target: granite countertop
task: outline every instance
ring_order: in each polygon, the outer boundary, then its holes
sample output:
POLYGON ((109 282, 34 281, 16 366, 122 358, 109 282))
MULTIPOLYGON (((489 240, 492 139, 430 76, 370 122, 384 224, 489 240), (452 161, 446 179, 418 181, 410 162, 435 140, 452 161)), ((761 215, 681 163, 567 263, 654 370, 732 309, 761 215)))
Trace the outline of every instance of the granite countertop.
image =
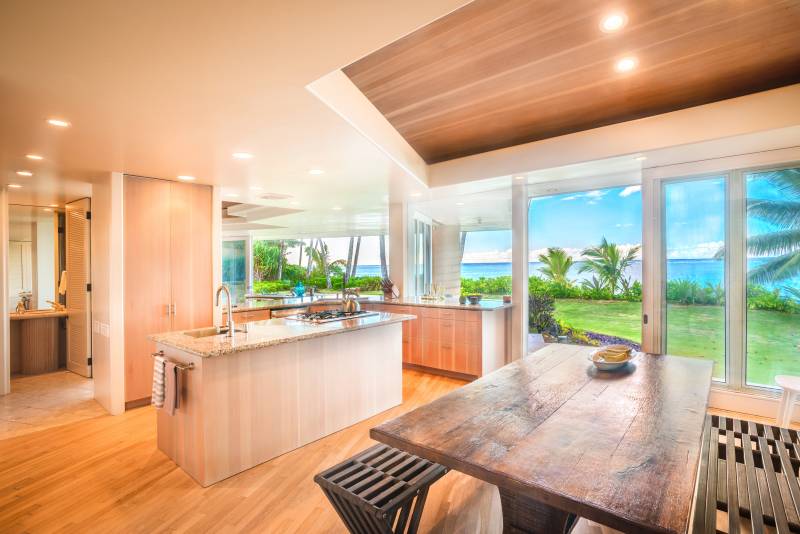
MULTIPOLYGON (((370 303, 394 305, 457 309, 476 311, 491 311, 513 307, 511 303, 505 303, 500 300, 481 300, 477 305, 465 304, 460 304, 457 298, 448 298, 441 300, 430 300, 417 297, 385 300, 380 296, 363 296, 356 299, 361 303, 370 303)), ((298 298, 294 297, 281 299, 269 298, 262 300, 251 297, 243 303, 233 307, 233 313, 263 309, 286 309, 324 304, 336 305, 341 304, 341 299, 337 298, 316 296, 298 298)))
POLYGON ((318 324, 308 323, 281 318, 247 323, 250 330, 246 333, 236 331, 232 339, 223 334, 194 337, 186 333, 197 332, 201 333, 210 329, 203 329, 163 333, 147 336, 150 340, 203 357, 214 357, 243 351, 259 349, 272 346, 362 329, 377 327, 414 319, 413 315, 385 313, 370 316, 318 324))
POLYGON ((374 302, 390 305, 413 306, 439 308, 459 309, 473 311, 491 311, 508 308, 512 307, 512 303, 505 303, 501 300, 482 300, 476 305, 468 304, 460 304, 457 298, 447 298, 440 300, 433 300, 423 299, 419 297, 413 297, 409 298, 403 298, 388 300, 377 300, 374 302))

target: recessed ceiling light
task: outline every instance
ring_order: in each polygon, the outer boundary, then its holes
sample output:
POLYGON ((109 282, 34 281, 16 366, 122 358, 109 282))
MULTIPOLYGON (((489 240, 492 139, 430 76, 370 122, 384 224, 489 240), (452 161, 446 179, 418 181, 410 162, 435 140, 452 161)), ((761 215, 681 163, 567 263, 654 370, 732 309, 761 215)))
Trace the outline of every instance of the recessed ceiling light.
POLYGON ((13 183, 7 185, 9 186, 7 187, 17 189, 19 188, 22 188, 22 185, 13 183))
POLYGON ((423 194, 419 192, 413 192, 408 196, 415 197, 419 197, 423 194))
POLYGON ((638 161, 643 161, 647 159, 647 157, 645 156, 641 156, 634 158, 638 161))
POLYGON ((27 159, 39 161, 44 159, 42 156, 34 154, 27 154, 26 157, 27 159))
POLYGON ((253 154, 246 152, 236 152, 231 155, 236 159, 240 159, 243 160, 247 159, 251 159, 254 157, 253 154))
POLYGON ((612 33, 621 30, 628 22, 627 16, 622 12, 615 12, 607 15, 603 18, 600 24, 601 31, 608 33, 612 33))
POLYGON ((52 118, 47 120, 47 123, 53 126, 64 128, 68 127, 71 125, 68 121, 61 119, 52 118))
POLYGON ((54 208, 56 208, 60 206, 57 204, 50 204, 49 207, 54 208))
POLYGON ((50 212, 54 211, 50 208, 43 208, 43 211, 50 212))
POLYGON ((457 201, 456 206, 462 206, 465 204, 462 202, 458 202, 457 201))
POLYGON ((338 211, 342 210, 342 208, 338 206, 335 206, 331 208, 334 209, 332 210, 338 211))
POLYGON ((319 175, 324 174, 325 171, 324 170, 315 168, 316 169, 311 169, 307 172, 312 175, 319 175))
POLYGON ((622 73, 631 71, 637 67, 638 63, 636 58, 631 56, 627 56, 620 59, 615 63, 615 70, 622 73))
POLYGON ((226 193, 225 196, 231 198, 236 198, 240 196, 236 193, 230 192, 231 193, 226 193))
POLYGON ((21 176, 26 176, 28 177, 33 175, 34 174, 30 171, 26 170, 19 170, 15 173, 21 176))
POLYGON ((262 191, 263 189, 263 187, 259 186, 252 186, 251 185, 250 190, 255 191, 262 191))
POLYGON ((514 178, 517 180, 523 180, 526 178, 523 176, 515 176, 514 178))
POLYGON ((194 176, 186 175, 181 175, 177 176, 178 179, 184 181, 194 181, 196 178, 194 176))

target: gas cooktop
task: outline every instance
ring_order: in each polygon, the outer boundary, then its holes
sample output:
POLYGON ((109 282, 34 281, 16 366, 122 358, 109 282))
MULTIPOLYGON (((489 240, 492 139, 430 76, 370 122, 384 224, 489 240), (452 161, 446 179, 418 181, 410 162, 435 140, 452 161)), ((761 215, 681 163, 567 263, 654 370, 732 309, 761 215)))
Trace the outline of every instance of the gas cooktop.
POLYGON ((345 312, 338 310, 328 310, 318 312, 302 313, 286 316, 285 319, 314 323, 322 323, 371 316, 378 315, 378 312, 374 312, 363 310, 352 312, 345 312))

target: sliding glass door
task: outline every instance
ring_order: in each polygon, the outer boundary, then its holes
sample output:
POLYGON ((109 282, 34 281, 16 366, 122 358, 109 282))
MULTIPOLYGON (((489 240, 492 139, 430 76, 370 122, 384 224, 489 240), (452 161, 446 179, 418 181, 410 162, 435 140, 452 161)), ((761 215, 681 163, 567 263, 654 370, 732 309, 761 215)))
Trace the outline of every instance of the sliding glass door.
POLYGON ((726 191, 727 177, 722 175, 665 182, 663 188, 663 221, 665 282, 663 286, 666 305, 665 348, 668 354, 705 358, 715 361, 713 375, 716 380, 726 380, 727 373, 726 356, 725 269, 726 211, 726 191))
POLYGON ((745 172, 747 256, 746 329, 746 382, 748 386, 775 386, 775 376, 781 374, 800 375, 800 167, 745 172))
POLYGON ((665 353, 714 360, 714 378, 736 388, 776 388, 775 376, 783 374, 800 376, 800 166, 795 164, 766 168, 735 168, 715 175, 658 179, 660 231, 654 228, 654 251, 660 250, 660 267, 654 279, 661 280, 661 294, 654 309, 661 312, 660 329, 656 339, 665 353))

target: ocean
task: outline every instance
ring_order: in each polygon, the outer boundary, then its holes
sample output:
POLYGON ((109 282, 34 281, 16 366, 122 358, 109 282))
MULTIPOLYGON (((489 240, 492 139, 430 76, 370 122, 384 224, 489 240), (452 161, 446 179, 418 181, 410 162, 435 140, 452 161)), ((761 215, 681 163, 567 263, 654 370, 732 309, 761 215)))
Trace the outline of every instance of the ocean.
MULTIPOLYGON (((724 279, 724 264, 722 260, 700 259, 675 259, 667 261, 667 280, 685 279, 693 280, 703 285, 709 283, 713 285, 722 284, 724 279)), ((462 277, 471 279, 488 278, 511 275, 511 263, 462 263, 462 277)), ((357 276, 380 276, 380 265, 358 265, 357 276)), ((569 271, 569 278, 578 281, 591 278, 592 273, 578 273, 582 262, 576 262, 569 271)), ((637 261, 632 264, 627 273, 633 280, 642 281, 642 268, 641 261, 637 261)), ((539 262, 529 262, 529 275, 536 275, 543 264, 539 262)), ((750 259, 748 267, 752 268, 767 260, 764 259, 750 259)), ((787 285, 791 282, 783 281, 779 286, 787 285)), ((790 285, 799 285, 793 280, 790 285)))

